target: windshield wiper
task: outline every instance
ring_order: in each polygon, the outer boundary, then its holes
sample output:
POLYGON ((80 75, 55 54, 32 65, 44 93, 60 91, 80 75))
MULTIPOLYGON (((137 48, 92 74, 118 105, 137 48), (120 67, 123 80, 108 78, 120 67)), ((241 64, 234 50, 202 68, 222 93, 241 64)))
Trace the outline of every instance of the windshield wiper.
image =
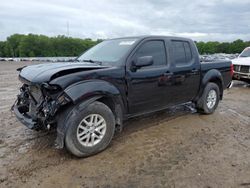
POLYGON ((102 62, 101 61, 97 61, 90 59, 86 60, 79 60, 77 61, 85 62, 96 63, 100 65, 102 65, 102 62))

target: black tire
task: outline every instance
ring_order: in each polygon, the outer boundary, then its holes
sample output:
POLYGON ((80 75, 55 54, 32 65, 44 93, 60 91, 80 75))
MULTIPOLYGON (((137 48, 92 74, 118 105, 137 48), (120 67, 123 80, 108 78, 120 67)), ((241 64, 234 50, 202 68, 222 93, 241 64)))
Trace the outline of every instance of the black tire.
POLYGON ((65 145, 68 151, 74 155, 78 157, 85 157, 93 155, 100 152, 106 148, 110 143, 113 137, 115 130, 115 119, 113 114, 109 107, 102 103, 97 101, 95 101, 87 106, 87 107, 81 110, 79 110, 79 105, 74 106, 71 112, 71 114, 67 121, 65 122, 68 128, 67 129, 65 137, 65 145), (81 144, 77 137, 78 126, 83 119, 87 117, 92 114, 97 114, 101 116, 102 116, 106 123, 106 130, 103 137, 100 141, 100 142, 93 146, 85 146, 81 144))
POLYGON ((209 82, 206 86, 201 97, 198 101, 197 106, 198 111, 204 114, 210 114, 214 112, 218 105, 220 98, 220 91, 218 85, 214 83, 209 82), (208 105, 208 103, 207 101, 209 93, 211 90, 215 91, 216 95, 216 100, 213 106, 212 104, 210 108, 208 105))
POLYGON ((250 79, 241 79, 241 81, 246 82, 244 83, 250 84, 250 79))

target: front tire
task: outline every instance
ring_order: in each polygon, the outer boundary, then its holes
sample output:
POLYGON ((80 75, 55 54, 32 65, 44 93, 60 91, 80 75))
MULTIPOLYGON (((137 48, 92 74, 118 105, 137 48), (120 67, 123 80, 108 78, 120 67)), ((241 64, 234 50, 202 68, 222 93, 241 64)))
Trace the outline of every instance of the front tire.
POLYGON ((66 123, 68 128, 66 132, 65 143, 67 150, 77 157, 85 157, 93 155, 100 152, 106 148, 110 143, 113 137, 115 130, 115 119, 113 114, 109 107, 102 103, 97 101, 95 101, 87 106, 85 109, 79 110, 78 106, 74 107, 71 114, 66 123))
POLYGON ((205 114, 210 114, 214 112, 218 105, 220 97, 219 92, 220 94, 219 88, 217 84, 211 82, 207 84, 204 90, 202 95, 197 104, 198 111, 205 114))
POLYGON ((241 79, 241 81, 246 82, 244 83, 250 84, 250 79, 241 79))

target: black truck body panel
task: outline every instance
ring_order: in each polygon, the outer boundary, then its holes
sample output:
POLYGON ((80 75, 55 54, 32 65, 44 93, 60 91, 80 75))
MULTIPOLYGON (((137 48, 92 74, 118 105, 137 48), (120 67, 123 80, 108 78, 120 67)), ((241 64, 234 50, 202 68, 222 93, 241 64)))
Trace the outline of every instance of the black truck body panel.
MULTIPOLYGON (((169 106, 175 105, 188 102, 196 102, 201 95, 203 90, 208 82, 214 82, 218 84, 220 88, 222 99, 223 91, 231 82, 231 61, 222 61, 205 63, 200 61, 198 52, 194 42, 189 39, 175 37, 153 36, 137 37, 137 41, 133 44, 124 57, 115 63, 100 65, 97 63, 58 63, 34 65, 25 67, 20 71, 19 78, 25 85, 20 89, 24 94, 17 99, 19 100, 27 95, 26 102, 37 98, 37 103, 33 104, 34 113, 30 112, 31 110, 26 108, 25 110, 17 114, 18 118, 30 128, 40 129, 49 124, 56 123, 56 116, 68 106, 74 104, 88 100, 94 97, 98 100, 103 97, 108 98, 114 102, 114 109, 112 109, 115 115, 118 116, 117 120, 121 125, 121 120, 138 115, 159 110, 169 106), (154 44, 155 41, 160 41, 164 50, 165 56, 163 65, 135 68, 133 63, 138 52, 145 44, 154 44), (190 50, 189 61, 179 65, 176 59, 178 55, 175 48, 181 41, 185 47, 186 60, 188 54, 186 49, 190 50), (29 122, 25 123, 23 118, 19 116, 25 113, 33 120, 30 122, 35 122, 33 128, 29 122), (37 87, 41 96, 33 94, 30 88, 33 85, 37 87)), ((57 125, 58 132, 63 136, 63 130, 62 125, 57 125)), ((17 105, 18 101, 13 107, 16 111, 22 107, 17 105)), ((63 139, 60 137, 61 143, 63 139)))

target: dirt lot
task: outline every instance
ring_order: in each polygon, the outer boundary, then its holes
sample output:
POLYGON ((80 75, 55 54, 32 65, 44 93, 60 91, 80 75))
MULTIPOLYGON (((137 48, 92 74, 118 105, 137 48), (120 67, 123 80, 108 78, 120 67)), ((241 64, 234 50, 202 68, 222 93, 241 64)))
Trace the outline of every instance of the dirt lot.
POLYGON ((15 63, 0 63, 0 187, 128 187, 207 187, 250 187, 250 88, 240 82, 236 82, 233 88, 225 92, 224 100, 220 103, 216 112, 212 115, 205 115, 193 114, 184 107, 176 107, 147 117, 134 119, 127 122, 124 131, 116 136, 107 150, 95 156, 83 159, 77 159, 63 150, 59 150, 54 147, 55 133, 36 132, 29 130, 15 119, 10 109, 20 86, 15 69, 24 65, 24 63, 15 63))

